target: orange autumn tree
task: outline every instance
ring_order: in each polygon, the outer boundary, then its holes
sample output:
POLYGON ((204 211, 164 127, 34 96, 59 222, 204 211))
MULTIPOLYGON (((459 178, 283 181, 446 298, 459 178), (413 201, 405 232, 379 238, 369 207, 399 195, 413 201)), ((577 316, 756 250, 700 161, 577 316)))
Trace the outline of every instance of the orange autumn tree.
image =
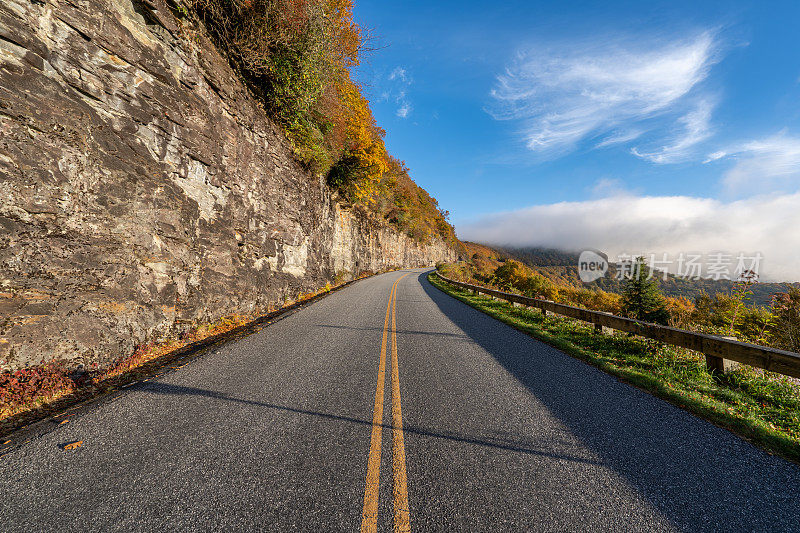
POLYGON ((343 67, 350 68, 358 65, 363 46, 362 29, 353 19, 353 0, 330 0, 327 4, 330 15, 330 35, 335 53, 334 60, 343 67))
POLYGON ((348 76, 339 87, 339 97, 342 104, 341 115, 337 117, 337 121, 344 131, 344 149, 340 157, 328 174, 328 184, 343 190, 353 201, 371 203, 384 175, 389 169, 388 155, 383 141, 384 131, 377 126, 366 99, 361 93, 359 88, 348 76))
POLYGON ((312 173, 326 176, 330 186, 338 190, 343 198, 384 219, 416 239, 426 240, 435 235, 456 242, 455 233, 434 199, 412 181, 403 165, 394 164, 384 145, 384 131, 377 125, 361 87, 353 81, 352 70, 357 66, 370 38, 353 18, 353 0, 189 0, 197 15, 255 94, 261 98, 268 113, 282 128, 293 147, 298 160, 312 173))

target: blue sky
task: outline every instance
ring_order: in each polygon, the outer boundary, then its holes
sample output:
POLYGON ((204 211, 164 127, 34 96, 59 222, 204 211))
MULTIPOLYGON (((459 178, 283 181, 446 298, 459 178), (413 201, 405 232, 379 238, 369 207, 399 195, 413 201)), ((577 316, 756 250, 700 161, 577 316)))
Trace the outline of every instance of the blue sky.
POLYGON ((767 279, 800 279, 800 71, 799 2, 680 2, 400 2, 359 0, 355 9, 357 21, 375 32, 379 49, 368 55, 357 76, 365 86, 390 151, 407 162, 415 180, 440 200, 462 238, 498 243, 555 246, 568 249, 599 248, 609 252, 763 252, 767 279))

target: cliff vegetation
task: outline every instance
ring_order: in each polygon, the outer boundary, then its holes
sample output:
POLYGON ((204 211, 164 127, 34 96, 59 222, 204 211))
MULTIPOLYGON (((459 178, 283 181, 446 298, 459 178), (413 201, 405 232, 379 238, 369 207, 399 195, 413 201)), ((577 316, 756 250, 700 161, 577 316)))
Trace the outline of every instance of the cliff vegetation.
POLYGON ((440 237, 452 244, 457 242, 453 228, 447 221, 448 215, 428 193, 414 183, 405 164, 388 153, 384 143, 385 132, 377 124, 361 87, 353 80, 352 69, 357 66, 370 41, 368 33, 353 20, 353 0, 189 0, 194 10, 236 69, 263 103, 267 111, 283 129, 294 148, 297 157, 309 170, 326 176, 329 185, 338 191, 343 199, 389 222, 416 239, 426 243, 433 237, 440 237))

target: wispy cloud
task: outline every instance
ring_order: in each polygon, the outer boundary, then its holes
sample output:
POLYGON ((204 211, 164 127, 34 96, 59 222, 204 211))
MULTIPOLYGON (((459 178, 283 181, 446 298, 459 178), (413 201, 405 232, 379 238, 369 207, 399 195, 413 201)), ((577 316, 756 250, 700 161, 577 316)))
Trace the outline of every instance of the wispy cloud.
POLYGON ((668 253, 674 256, 681 252, 761 252, 765 259, 761 269, 764 279, 800 281, 796 266, 800 261, 800 235, 795 228, 800 227, 800 193, 755 197, 744 200, 726 202, 705 198, 682 196, 637 196, 621 193, 605 198, 579 202, 566 202, 536 206, 492 215, 458 226, 459 237, 470 240, 503 245, 552 247, 569 250, 598 248, 614 256, 620 253, 668 253))
POLYGON ((735 159, 735 165, 724 174, 723 183, 729 192, 740 193, 769 190, 779 190, 784 188, 795 189, 800 185, 800 138, 791 136, 784 131, 770 137, 738 144, 711 154, 706 159, 705 163, 725 159, 735 159))
POLYGON ((598 147, 629 142, 656 126, 647 121, 670 114, 680 118, 687 132, 683 139, 674 139, 672 144, 644 156, 656 162, 671 161, 708 136, 708 123, 713 105, 697 104, 695 109, 689 111, 690 99, 701 100, 698 87, 707 77, 711 68, 719 59, 720 47, 715 32, 706 31, 695 35, 666 42, 647 42, 632 39, 622 42, 597 42, 541 48, 519 52, 512 65, 499 77, 491 93, 496 105, 488 110, 497 120, 516 120, 521 122, 523 138, 530 149, 541 153, 558 154, 572 149, 581 140, 601 137, 598 147))
POLYGON ((407 73, 405 69, 399 66, 391 72, 389 76, 389 80, 394 80, 398 79, 404 82, 408 81, 407 73))
POLYGON ((627 143, 640 137, 645 132, 641 129, 632 129, 630 130, 620 130, 612 132, 605 138, 601 142, 596 145, 596 148, 600 148, 614 145, 627 143))
POLYGON ((390 94, 399 107, 397 109, 395 113, 397 117, 404 119, 408 117, 413 108, 407 96, 407 91, 413 81, 405 68, 398 66, 390 73, 388 80, 395 83, 395 89, 390 93, 385 93, 387 100, 390 94))
POLYGON ((710 122, 714 105, 709 99, 699 101, 695 109, 680 117, 677 121, 682 130, 678 135, 671 139, 669 143, 654 151, 643 152, 637 147, 632 148, 631 152, 638 157, 657 163, 674 163, 686 160, 691 155, 696 145, 708 139, 712 134, 710 122))
POLYGON ((620 179, 616 178, 601 178, 595 182, 593 186, 589 188, 589 191, 594 198, 602 198, 610 196, 623 196, 630 195, 631 193, 620 179))

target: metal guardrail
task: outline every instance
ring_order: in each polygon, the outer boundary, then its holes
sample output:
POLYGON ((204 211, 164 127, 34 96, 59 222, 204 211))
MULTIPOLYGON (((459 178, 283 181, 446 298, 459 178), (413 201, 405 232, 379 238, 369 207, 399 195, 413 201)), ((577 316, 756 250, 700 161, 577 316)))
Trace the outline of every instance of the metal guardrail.
POLYGON ((723 372, 733 367, 732 362, 740 363, 800 379, 800 354, 773 348, 741 342, 723 337, 699 333, 622 317, 608 313, 595 311, 553 302, 548 300, 532 298, 453 280, 444 276, 437 271, 436 275, 450 284, 484 294, 516 304, 540 309, 545 313, 550 312, 594 324, 597 332, 607 328, 626 332, 704 353, 709 370, 723 372))

